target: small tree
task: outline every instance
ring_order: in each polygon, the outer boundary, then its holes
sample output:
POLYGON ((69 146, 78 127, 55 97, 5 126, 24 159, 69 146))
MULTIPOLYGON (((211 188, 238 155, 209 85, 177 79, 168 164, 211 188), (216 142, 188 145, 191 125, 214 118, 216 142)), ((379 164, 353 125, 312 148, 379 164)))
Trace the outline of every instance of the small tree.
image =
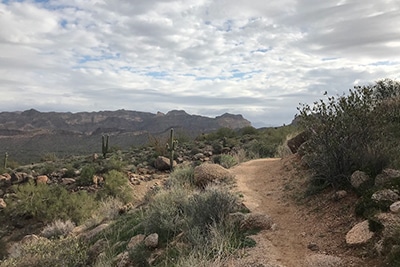
POLYGON ((300 123, 306 130, 310 132, 310 138, 304 148, 306 162, 315 173, 314 177, 314 181, 323 186, 331 185, 336 186, 347 184, 350 176, 355 170, 364 170, 374 174, 381 171, 386 162, 383 148, 378 149, 378 145, 383 141, 381 138, 384 132, 382 125, 376 117, 376 107, 382 100, 377 97, 377 91, 375 86, 368 86, 356 86, 353 90, 349 90, 349 94, 336 97, 328 97, 326 101, 322 100, 315 102, 313 106, 303 105, 299 108, 301 120, 300 123))

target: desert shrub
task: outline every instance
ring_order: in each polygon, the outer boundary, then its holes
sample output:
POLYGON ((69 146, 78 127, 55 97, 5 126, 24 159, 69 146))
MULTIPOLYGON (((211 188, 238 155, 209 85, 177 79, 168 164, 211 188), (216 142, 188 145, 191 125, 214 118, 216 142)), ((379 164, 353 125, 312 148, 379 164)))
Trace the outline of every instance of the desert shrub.
POLYGON ((120 171, 121 171, 124 165, 124 163, 122 159, 117 155, 112 155, 111 157, 106 160, 105 160, 102 172, 109 172, 113 170, 120 171))
POLYGON ((257 135, 258 133, 257 129, 251 126, 249 126, 241 128, 239 132, 242 136, 247 135, 257 135))
POLYGON ((349 90, 349 94, 336 97, 328 97, 327 101, 320 100, 319 102, 315 102, 313 107, 304 104, 300 109, 301 125, 312 134, 304 149, 306 155, 304 158, 309 166, 315 173, 314 178, 314 182, 322 184, 336 186, 349 184, 349 177, 356 170, 364 170, 370 173, 379 173, 386 164, 384 157, 388 153, 385 149, 384 142, 385 131, 375 109, 378 104, 377 99, 374 94, 374 86, 358 86, 353 90, 349 90))
POLYGON ((82 168, 81 173, 79 179, 77 179, 77 184, 82 186, 86 186, 94 184, 93 183, 93 177, 96 173, 96 170, 94 166, 92 165, 86 165, 82 168))
POLYGON ((195 231, 199 230, 201 234, 206 234, 211 224, 218 224, 226 219, 229 214, 237 210, 238 206, 238 200, 237 196, 230 192, 227 188, 214 186, 209 186, 202 192, 194 194, 188 199, 187 205, 185 211, 187 218, 190 231, 195 231))
POLYGON ((74 229, 75 225, 72 221, 68 220, 65 221, 57 219, 51 223, 44 227, 44 228, 41 232, 41 236, 50 239, 56 238, 65 237, 74 229))
POLYGON ((30 266, 35 267, 49 266, 62 267, 66 266, 71 267, 82 266, 86 266, 88 246, 76 237, 69 237, 62 239, 54 240, 50 241, 44 238, 28 243, 20 245, 17 255, 16 255, 0 263, 0 267, 8 267, 15 266, 26 267, 30 266))
POLYGON ((6 210, 11 216, 25 216, 37 218, 37 219, 47 221, 52 221, 56 219, 60 219, 64 220, 71 219, 74 223, 78 224, 90 216, 91 212, 96 206, 94 198, 85 191, 81 191, 74 193, 69 193, 66 189, 59 185, 53 185, 49 186, 45 184, 40 184, 36 185, 32 182, 26 184, 14 187, 16 194, 17 201, 13 201, 12 203, 8 203, 6 210))
POLYGON ((85 226, 88 228, 99 225, 101 223, 105 220, 112 220, 117 218, 119 214, 120 210, 123 206, 124 205, 122 201, 117 198, 111 197, 109 197, 99 202, 97 209, 91 213, 91 214, 90 218, 85 221, 85 226))
POLYGON ((224 167, 224 168, 228 168, 228 169, 232 167, 238 163, 234 157, 232 155, 228 154, 220 154, 222 155, 218 155, 215 159, 214 157, 214 161, 218 161, 215 163, 217 163, 224 167))
POLYGON ((169 179, 167 181, 167 185, 172 186, 170 187, 191 188, 194 186, 193 176, 194 178, 194 170, 193 166, 189 165, 185 166, 180 166, 176 167, 170 175, 169 179))
POLYGON ((67 167, 66 165, 66 170, 63 175, 64 178, 71 178, 76 176, 75 173, 75 169, 72 165, 68 165, 67 167))
POLYGON ((165 242, 181 232, 185 229, 185 220, 186 222, 185 207, 187 206, 188 192, 181 188, 174 188, 170 190, 163 190, 154 196, 146 214, 144 224, 146 233, 150 234, 153 233, 158 233, 161 242, 165 242))
POLYGON ((115 197, 119 199, 125 203, 131 202, 133 199, 133 191, 125 174, 121 172, 115 170, 111 170, 111 171, 104 175, 105 181, 103 187, 98 193, 98 195, 101 199, 105 199, 108 197, 115 197))

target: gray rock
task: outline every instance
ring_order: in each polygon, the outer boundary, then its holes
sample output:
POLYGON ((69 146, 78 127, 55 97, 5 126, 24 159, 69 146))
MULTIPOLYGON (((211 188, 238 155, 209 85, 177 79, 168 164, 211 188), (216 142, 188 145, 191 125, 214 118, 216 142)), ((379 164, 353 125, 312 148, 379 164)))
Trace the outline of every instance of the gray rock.
POLYGON ((127 246, 128 249, 131 249, 135 247, 141 243, 142 242, 143 242, 146 236, 142 234, 138 234, 140 235, 133 236, 130 240, 127 246))
POLYGON ((375 179, 375 185, 378 186, 384 185, 388 183, 396 178, 400 178, 400 170, 390 169, 384 169, 381 174, 378 174, 375 179))
POLYGON ((394 213, 399 213, 400 211, 400 201, 398 201, 394 202, 392 205, 391 203, 390 210, 393 214, 394 213))
POLYGON ((358 188, 363 184, 369 180, 370 180, 370 178, 365 172, 359 171, 355 171, 351 176, 350 180, 353 187, 357 189, 358 188))
POLYGON ((159 237, 157 233, 155 233, 148 235, 144 240, 145 246, 151 248, 156 248, 158 245, 159 237))
POLYGON ((385 201, 396 202, 400 198, 397 190, 385 189, 375 192, 370 198, 376 202, 385 201))
MULTIPOLYGON (((161 171, 170 170, 170 159, 162 156, 158 156, 154 163, 154 167, 158 170, 161 171)), ((176 163, 175 160, 173 164, 175 167, 176 163)))

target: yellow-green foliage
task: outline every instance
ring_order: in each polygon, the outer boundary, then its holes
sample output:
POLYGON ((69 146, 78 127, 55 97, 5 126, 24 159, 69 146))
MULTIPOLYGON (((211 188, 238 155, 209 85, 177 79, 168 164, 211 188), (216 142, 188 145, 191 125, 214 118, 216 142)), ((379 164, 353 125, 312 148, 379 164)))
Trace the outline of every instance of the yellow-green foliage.
POLYGON ((21 245, 18 249, 17 255, 14 255, 0 264, 0 267, 9 267, 13 266, 24 267, 41 267, 45 266, 60 267, 67 267, 86 266, 87 256, 87 246, 76 237, 69 237, 64 239, 50 240, 43 238, 21 245))
POLYGON ((62 219, 64 220, 71 219, 74 223, 79 224, 89 217, 91 213, 96 207, 96 203, 93 196, 84 191, 80 191, 75 193, 69 193, 66 189, 59 185, 52 185, 40 184, 36 185, 32 182, 26 184, 17 186, 14 187, 17 200, 15 201, 10 200, 7 204, 6 212, 13 216, 32 216, 40 220, 48 221, 52 221, 56 219, 62 219))
POLYGON ((105 182, 102 189, 99 192, 99 196, 104 199, 110 196, 118 198, 125 203, 127 203, 133 200, 133 191, 129 183, 128 178, 125 174, 116 170, 110 170, 105 176, 105 182))

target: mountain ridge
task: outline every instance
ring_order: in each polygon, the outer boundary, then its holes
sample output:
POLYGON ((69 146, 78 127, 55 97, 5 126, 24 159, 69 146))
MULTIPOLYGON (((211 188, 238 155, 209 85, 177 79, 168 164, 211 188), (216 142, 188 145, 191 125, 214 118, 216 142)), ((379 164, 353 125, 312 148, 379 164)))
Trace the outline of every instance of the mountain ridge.
POLYGON ((176 132, 192 138, 204 133, 211 132, 223 127, 235 129, 251 126, 251 123, 240 115, 226 113, 214 118, 198 115, 192 115, 183 110, 172 110, 165 113, 160 112, 154 113, 120 109, 115 111, 69 112, 41 112, 35 109, 24 110, 26 111, 0 112, 0 153, 7 151, 10 155, 14 155, 16 161, 25 163, 36 160, 45 153, 55 153, 59 155, 66 155, 99 152, 100 135, 107 134, 111 136, 111 145, 123 148, 146 144, 149 140, 149 136, 160 138, 168 132, 170 128, 175 128, 176 132))

